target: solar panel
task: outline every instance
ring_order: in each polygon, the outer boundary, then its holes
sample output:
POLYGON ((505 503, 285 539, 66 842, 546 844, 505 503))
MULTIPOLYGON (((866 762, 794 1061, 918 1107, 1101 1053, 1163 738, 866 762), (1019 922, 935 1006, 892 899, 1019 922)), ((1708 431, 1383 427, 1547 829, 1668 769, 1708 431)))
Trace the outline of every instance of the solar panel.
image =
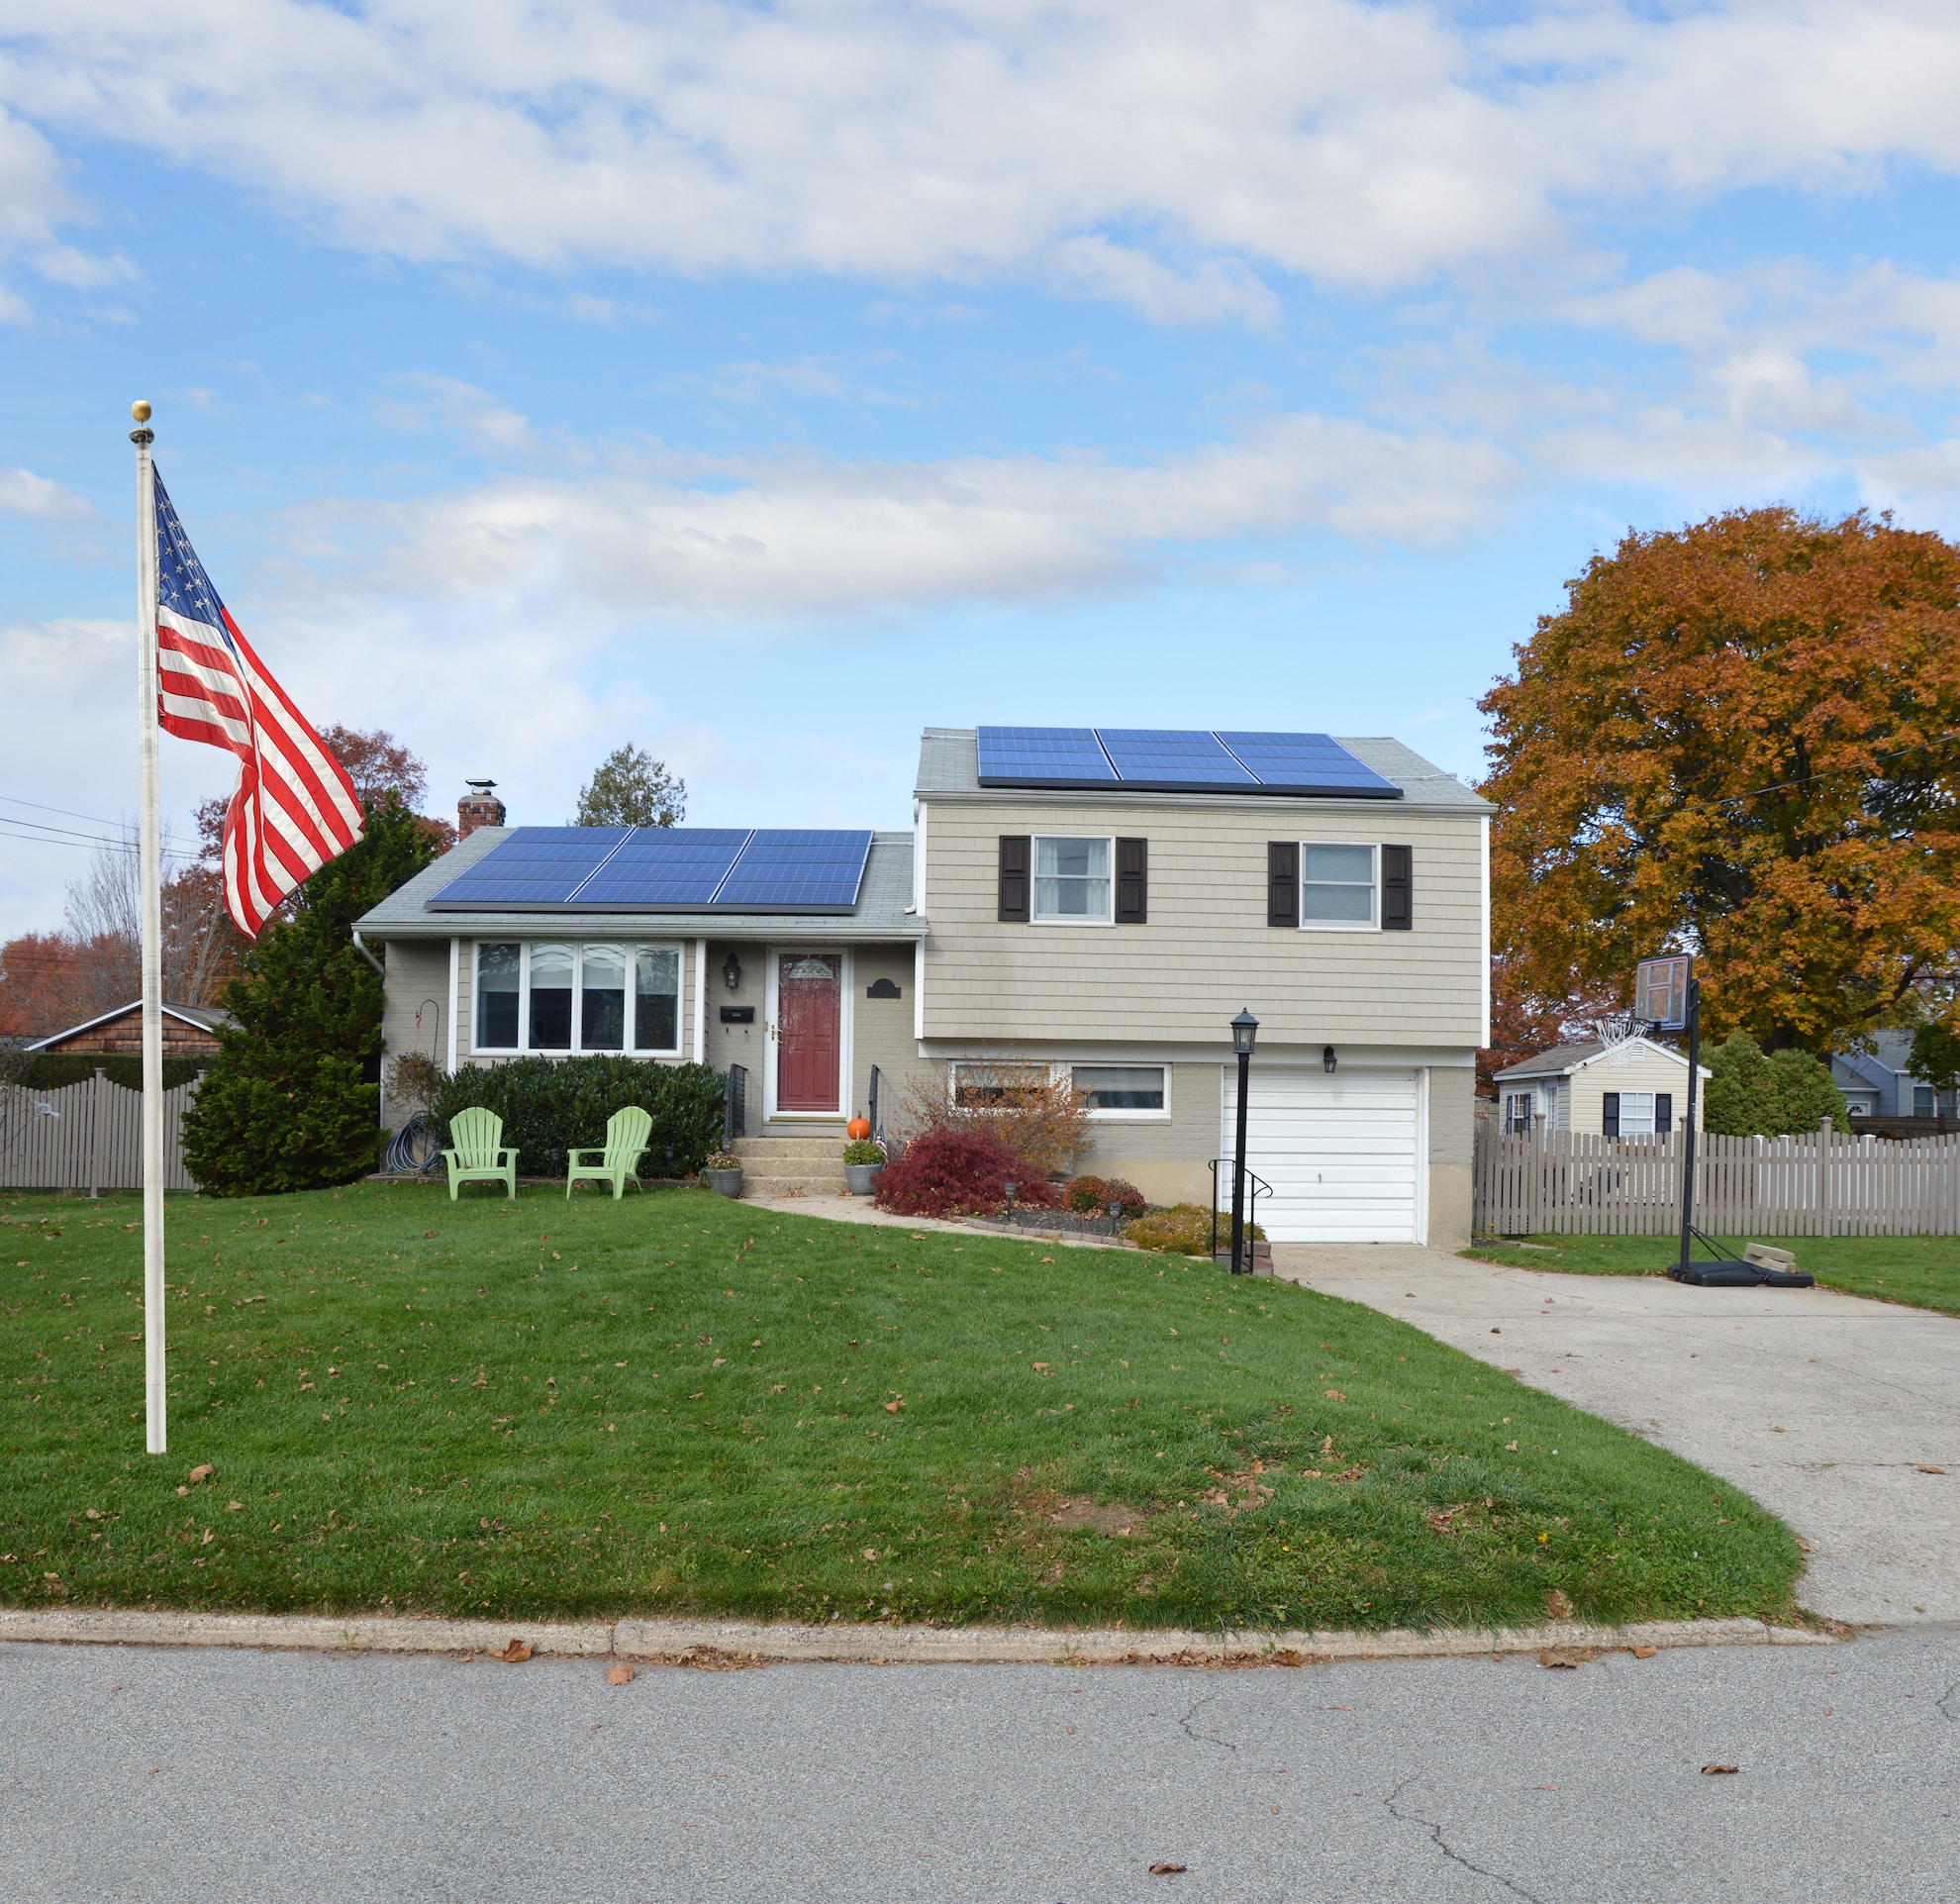
POLYGON ((1048 786, 1065 787, 1113 783, 1119 776, 1098 742, 1094 729, 982 727, 977 730, 980 780, 983 785, 1048 786))
POLYGON ((980 728, 977 732, 981 785, 1093 789, 1115 785, 1137 790, 1234 792, 1272 791, 1299 796, 1401 798, 1401 789, 1325 735, 1147 730, 980 728))
POLYGON ((637 829, 575 894, 577 904, 598 907, 706 907, 714 898, 750 835, 747 829, 683 829, 658 827, 637 829))
POLYGON ((437 894, 432 906, 506 909, 563 905, 600 867, 633 830, 622 827, 585 829, 529 827, 517 829, 437 894))
POLYGON ((847 910, 855 905, 872 839, 870 831, 758 830, 748 841, 716 897, 717 908, 774 911, 807 910, 847 910))
POLYGON ((511 911, 673 911, 848 912, 855 906, 873 836, 867 831, 626 828, 594 829, 517 829, 428 902, 433 910, 511 911))
POLYGON ((1327 735, 1222 732, 1217 738, 1266 786, 1291 792, 1386 798, 1400 797, 1400 787, 1372 769, 1327 735))
POLYGON ((1099 740, 1125 784, 1156 789, 1242 787, 1257 784, 1254 774, 1232 756, 1213 733, 1198 731, 1097 730, 1099 740))

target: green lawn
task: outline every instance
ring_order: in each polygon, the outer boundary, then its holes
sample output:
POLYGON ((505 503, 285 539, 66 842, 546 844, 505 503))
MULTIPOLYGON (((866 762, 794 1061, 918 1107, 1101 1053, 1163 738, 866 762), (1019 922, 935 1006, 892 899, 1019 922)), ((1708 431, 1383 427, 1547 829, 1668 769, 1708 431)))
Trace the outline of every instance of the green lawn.
MULTIPOLYGON (((1799 1267, 1813 1274, 1820 1285, 1852 1294, 1960 1314, 1960 1238, 1759 1238, 1795 1253, 1799 1267)), ((1648 1237, 1588 1237, 1545 1235, 1522 1240, 1532 1247, 1519 1247, 1519 1239, 1479 1244, 1461 1253, 1465 1256, 1519 1266, 1575 1273, 1619 1275, 1660 1274, 1679 1256, 1677 1239, 1648 1237)), ((1751 1238, 1718 1240, 1739 1255, 1751 1238)), ((1710 1254, 1698 1245, 1698 1259, 1710 1254)))
POLYGON ((8 1372, 0 1414, 0 1596, 11 1602, 576 1617, 655 1610, 813 1618, 1360 1626, 1536 1621, 1560 1592, 1583 1617, 1787 1614, 1800 1556, 1787 1530, 1727 1484, 1370 1310, 1285 1284, 1242 1282, 1184 1258, 782 1217, 678 1188, 624 1202, 530 1191, 515 1205, 478 1192, 453 1207, 439 1187, 368 1186, 256 1201, 170 1200, 171 1453, 143 1454, 138 1202, 0 1193, 0 1336, 8 1372))

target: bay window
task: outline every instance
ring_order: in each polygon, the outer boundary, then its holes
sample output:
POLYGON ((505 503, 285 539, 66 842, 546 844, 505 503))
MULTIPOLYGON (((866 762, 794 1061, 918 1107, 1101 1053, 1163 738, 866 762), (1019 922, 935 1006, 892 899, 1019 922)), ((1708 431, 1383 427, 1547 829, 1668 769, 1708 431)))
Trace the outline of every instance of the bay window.
POLYGON ((475 949, 474 1049, 479 1052, 677 1053, 679 1047, 682 958, 678 945, 542 942, 480 942, 475 949))

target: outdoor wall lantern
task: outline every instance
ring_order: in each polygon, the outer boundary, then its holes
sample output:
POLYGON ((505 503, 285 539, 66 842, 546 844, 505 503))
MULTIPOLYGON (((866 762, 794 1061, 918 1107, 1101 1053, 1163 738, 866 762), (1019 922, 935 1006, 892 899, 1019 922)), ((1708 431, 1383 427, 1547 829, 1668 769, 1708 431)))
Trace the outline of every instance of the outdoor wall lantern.
POLYGON ((1335 1074, 1337 1062, 1335 1051, 1331 1045, 1325 1045, 1323 1052, 1323 1071, 1328 1074, 1335 1074))
POLYGON ((1230 1023, 1233 1050, 1237 1059, 1236 1137, 1232 1186, 1231 1225, 1231 1274, 1245 1273, 1245 1157, 1247 1133, 1249 1062, 1254 1050, 1259 1021, 1245 1007, 1230 1023))
POLYGON ((739 990, 741 978, 741 968, 736 954, 731 950, 723 968, 723 974, 727 988, 732 991, 739 990))

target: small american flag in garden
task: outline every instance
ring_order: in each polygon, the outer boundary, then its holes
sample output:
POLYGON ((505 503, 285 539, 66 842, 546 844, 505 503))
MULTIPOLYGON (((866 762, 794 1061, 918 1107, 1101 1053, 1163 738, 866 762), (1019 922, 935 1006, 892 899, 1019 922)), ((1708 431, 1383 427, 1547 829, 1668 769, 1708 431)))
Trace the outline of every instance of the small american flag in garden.
POLYGON ((157 548, 158 718, 163 729, 179 738, 227 749, 243 763, 226 818, 223 858, 227 907, 240 930, 254 940, 275 907, 317 869, 362 838, 361 808, 349 776, 260 662, 226 609, 187 539, 159 475, 154 484, 157 548))

